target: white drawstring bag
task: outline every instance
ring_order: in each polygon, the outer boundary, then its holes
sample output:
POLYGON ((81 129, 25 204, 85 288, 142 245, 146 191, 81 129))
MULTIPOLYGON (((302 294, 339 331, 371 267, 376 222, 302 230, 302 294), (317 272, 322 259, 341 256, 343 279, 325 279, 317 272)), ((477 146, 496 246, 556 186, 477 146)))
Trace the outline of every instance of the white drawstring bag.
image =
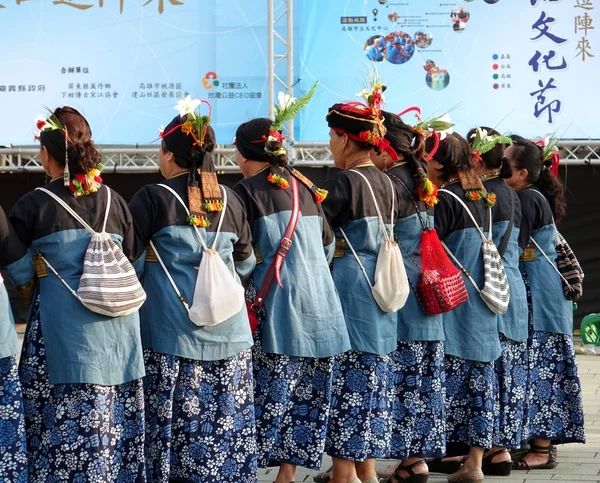
POLYGON ((77 291, 73 290, 43 256, 41 257, 50 269, 71 293, 75 297, 88 309, 92 312, 111 317, 125 316, 135 312, 142 306, 146 299, 146 295, 137 277, 135 270, 121 249, 112 239, 106 231, 106 227, 111 205, 111 191, 107 187, 107 205, 103 224, 101 232, 96 232, 66 203, 59 197, 47 189, 37 188, 51 197, 59 204, 92 235, 85 253, 81 278, 77 291))
MULTIPOLYGON (((197 238, 203 250, 199 268, 191 308, 187 303, 170 275, 153 242, 149 241, 162 268, 186 310, 191 321, 196 325, 202 327, 209 327, 218 325, 240 312, 245 303, 245 290, 235 277, 235 267, 231 272, 215 248, 225 215, 227 207, 227 191, 223 188, 223 207, 212 245, 210 249, 203 239, 197 227, 194 226, 197 238)), ((188 207, 177 193, 167 185, 157 184, 171 192, 185 209, 189 217, 190 214, 188 207)))
POLYGON ((383 312, 390 313, 396 312, 404 306, 410 293, 410 289, 405 267, 401 253, 393 235, 394 219, 394 207, 395 191, 391 179, 386 176, 392 190, 391 231, 388 235, 387 227, 384 222, 371 185, 366 177, 357 170, 349 170, 360 175, 365 181, 370 191, 380 224, 383 230, 384 238, 381 243, 377 258, 373 285, 371 283, 364 266, 342 228, 340 230, 359 265, 371 289, 372 294, 377 304, 383 312))

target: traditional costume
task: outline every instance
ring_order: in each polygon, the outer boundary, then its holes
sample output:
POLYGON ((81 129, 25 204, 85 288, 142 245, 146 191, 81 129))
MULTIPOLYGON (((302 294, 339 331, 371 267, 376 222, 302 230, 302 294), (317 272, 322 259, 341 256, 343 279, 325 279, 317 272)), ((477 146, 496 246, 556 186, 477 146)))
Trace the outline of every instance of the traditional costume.
MULTIPOLYGON (((364 461, 371 458, 385 458, 389 454, 392 422, 392 404, 391 355, 397 348, 398 317, 396 313, 384 313, 377 304, 362 269, 346 241, 346 237, 359 257, 368 277, 372 280, 379 251, 384 235, 369 187, 359 172, 369 180, 388 231, 391 227, 391 216, 397 219, 400 206, 400 201, 388 178, 366 158, 357 161, 328 180, 324 187, 330 193, 323 206, 328 220, 337 235, 336 252, 333 264, 333 278, 341 300, 352 349, 335 357, 331 416, 327 436, 327 453, 333 457, 354 461, 364 461)), ((371 100, 368 105, 356 102, 335 105, 330 108, 327 117, 328 124, 338 135, 345 134, 352 140, 372 148, 383 146, 385 131, 380 114, 382 84, 364 92, 366 98, 371 100)), ((406 362, 413 362, 410 356, 406 362)))
MULTIPOLYGON (((30 314, 19 367, 25 410, 30 482, 145 481, 144 440, 144 405, 142 381, 144 371, 138 311, 119 317, 108 317, 89 310, 62 284, 67 283, 74 291, 80 284, 85 254, 91 236, 73 216, 46 193, 35 190, 20 198, 9 217, 20 239, 34 256, 38 284, 34 307, 30 314), (60 276, 54 274, 41 256, 50 263, 60 276)), ((96 231, 102 231, 108 200, 109 188, 102 186, 98 168, 87 173, 70 175, 66 168, 64 177, 48 183, 45 188, 63 201, 96 231)), ((124 199, 111 190, 112 201, 105 230, 128 258, 133 257, 134 239, 132 219, 124 199)), ((69 139, 66 129, 57 126, 57 118, 53 114, 42 127, 41 142, 58 162, 66 159, 69 139)), ((33 266, 24 264, 20 267, 14 266, 13 280, 34 279, 33 266)))
POLYGON ((266 278, 273 276, 272 264, 279 251, 289 249, 282 266, 276 268, 281 284, 273 283, 262 303, 264 307, 259 313, 260 324, 255 334, 254 356, 256 421, 260 468, 272 462, 288 463, 313 469, 321 467, 328 421, 330 417, 333 357, 348 350, 350 345, 340 302, 329 272, 328 262, 334 254, 334 236, 325 218, 320 202, 326 194, 295 169, 290 168, 280 157, 286 154, 280 143, 283 138, 280 132, 287 107, 297 112, 297 107, 306 103, 306 95, 295 106, 293 101, 278 108, 275 122, 265 119, 257 119, 241 125, 236 132, 236 147, 244 159, 271 163, 260 172, 239 182, 234 188, 244 203, 258 260, 249 294, 250 301, 256 303, 256 292, 260 292, 266 278), (298 219, 291 246, 282 243, 293 209, 293 184, 297 184, 299 203, 298 219))
POLYGON ((256 451, 251 348, 253 343, 245 305, 240 306, 237 314, 214 326, 198 326, 193 323, 188 313, 194 299, 195 290, 203 290, 195 283, 204 251, 197 237, 201 237, 206 247, 212 247, 219 227, 215 250, 228 267, 237 274, 237 283, 252 272, 255 260, 244 206, 232 190, 219 185, 205 137, 211 118, 196 113, 193 107, 176 116, 162 133, 163 148, 174 154, 176 161, 186 171, 157 185, 147 185, 136 194, 130 204, 135 229, 137 254, 145 252, 144 263, 135 263, 143 273, 143 284, 149 298, 140 311, 146 373, 144 380, 146 411, 146 458, 148 469, 148 481, 162 483, 185 481, 252 483, 256 481, 256 451), (228 205, 223 209, 224 193, 228 205), (179 291, 174 290, 171 279, 179 291))

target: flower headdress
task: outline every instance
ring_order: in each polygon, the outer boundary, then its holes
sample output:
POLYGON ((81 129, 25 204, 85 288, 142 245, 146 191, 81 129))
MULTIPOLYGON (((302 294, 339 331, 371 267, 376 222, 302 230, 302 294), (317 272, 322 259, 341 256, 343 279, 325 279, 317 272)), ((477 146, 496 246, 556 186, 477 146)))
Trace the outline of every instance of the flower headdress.
POLYGON ((330 127, 339 135, 345 135, 356 142, 365 143, 388 153, 393 161, 398 160, 398 155, 385 137, 386 131, 382 114, 382 105, 385 99, 383 94, 388 87, 379 80, 377 72, 374 68, 367 76, 364 88, 356 95, 362 98, 365 102, 351 101, 340 104, 336 104, 330 108, 326 118, 330 127))
POLYGON ((65 163, 63 178, 64 186, 68 188, 74 197, 84 196, 98 191, 103 181, 100 175, 104 165, 100 164, 85 173, 76 173, 72 179, 69 166, 68 147, 69 138, 67 128, 63 126, 60 120, 50 109, 46 108, 49 115, 45 117, 39 114, 35 120, 34 140, 38 141, 41 140, 42 133, 47 133, 53 131, 61 131, 64 137, 65 163))
POLYGON ((431 160, 439 148, 439 143, 445 139, 449 135, 453 133, 453 128, 454 126, 448 113, 438 116, 433 116, 423 121, 421 117, 422 113, 421 109, 417 106, 411 106, 397 115, 400 117, 410 112, 414 112, 418 122, 414 125, 414 129, 426 138, 430 137, 434 137, 434 146, 430 153, 425 156, 425 161, 431 160))
POLYGON ((189 94, 174 107, 179 113, 167 127, 160 130, 160 138, 164 141, 167 148, 177 156, 190 164, 190 171, 188 177, 188 200, 190 215, 187 223, 197 227, 206 228, 211 225, 206 214, 221 211, 223 207, 222 195, 210 153, 206 149, 206 135, 211 121, 212 107, 206 100, 192 99, 189 94), (203 104, 208 107, 208 114, 204 114, 199 111, 203 104))
POLYGON ((471 135, 470 144, 472 149, 471 154, 475 163, 480 163, 482 160, 481 156, 490 151, 498 144, 512 145, 512 141, 510 137, 494 134, 489 134, 487 130, 480 127, 475 127, 475 133, 471 135))
POLYGON ((554 134, 538 140, 534 143, 541 148, 543 153, 544 167, 543 169, 550 168, 551 172, 556 176, 558 176, 559 172, 558 170, 560 162, 560 155, 558 147, 558 139, 554 134))
MULTIPOLYGON (((445 137, 453 132, 453 125, 448 114, 430 118, 424 121, 421 118, 421 109, 416 106, 411 106, 397 115, 400 117, 410 112, 414 112, 418 122, 411 128, 416 132, 422 135, 426 138, 433 137, 435 141, 434 147, 431 152, 424 157, 425 162, 431 160, 437 151, 441 139, 445 139, 445 137)), ((419 168, 416 175, 417 181, 417 187, 416 192, 419 198, 426 206, 433 207, 438 203, 438 189, 427 176, 423 168, 419 168)))
MULTIPOLYGON (((252 144, 260 144, 264 143, 264 150, 268 158, 278 157, 286 154, 286 149, 281 143, 286 139, 281 132, 286 122, 291 120, 304 108, 308 105, 314 94, 319 82, 315 82, 311 89, 304 95, 299 98, 296 98, 282 92, 278 92, 278 104, 274 105, 275 111, 275 117, 269 129, 268 135, 264 135, 259 139, 251 141, 252 144)), ((320 203, 327 197, 327 191, 317 187, 314 183, 299 171, 287 164, 283 167, 287 171, 310 190, 316 203, 320 203)), ((267 178, 270 183, 281 189, 286 189, 290 186, 288 181, 281 171, 272 168, 267 178)))

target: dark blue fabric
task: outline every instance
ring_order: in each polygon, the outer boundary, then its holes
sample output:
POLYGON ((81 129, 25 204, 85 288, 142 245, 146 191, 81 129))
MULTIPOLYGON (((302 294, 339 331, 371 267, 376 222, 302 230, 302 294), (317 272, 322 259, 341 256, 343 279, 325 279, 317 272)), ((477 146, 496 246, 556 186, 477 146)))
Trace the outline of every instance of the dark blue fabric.
POLYGON ((512 449, 520 448, 522 440, 524 414, 526 394, 526 385, 528 365, 527 352, 527 341, 518 342, 501 335, 502 354, 495 364, 499 390, 494 435, 494 446, 512 449))
POLYGON ((447 443, 462 443, 472 447, 491 449, 493 442, 493 438, 497 407, 498 389, 498 380, 496 376, 494 362, 481 362, 471 361, 452 356, 446 356, 445 364, 446 374, 447 437, 447 443))
POLYGON ((392 372, 391 427, 390 458, 403 461, 413 457, 443 457, 446 451, 446 411, 444 397, 445 375, 443 342, 399 341, 396 350, 390 355, 392 372))
POLYGON ((527 443, 534 439, 548 439, 556 444, 567 443, 585 443, 584 417, 582 401, 582 389, 578 374, 577 362, 574 350, 572 336, 535 330, 533 323, 532 291, 528 275, 529 264, 523 264, 522 268, 529 304, 530 336, 528 342, 528 356, 529 360, 527 384, 527 394, 523 435, 523 442, 527 443))
POLYGON ((1 416, 0 423, 0 481, 4 483, 28 483, 27 445, 26 441, 24 408, 17 364, 15 356, 11 356, 0 359, 0 412, 1 416))
POLYGON ((250 349, 229 358, 217 361, 197 361, 159 353, 146 349, 144 353, 147 373, 144 379, 144 387, 146 407, 146 460, 148 467, 148 481, 155 483, 168 483, 173 480, 200 483, 219 483, 224 482, 255 483, 257 466, 253 393, 252 358, 250 349))
POLYGON ((146 472, 144 454, 144 404, 143 385, 141 379, 114 386, 103 386, 88 384, 51 384, 48 375, 38 299, 26 332, 20 364, 19 373, 23 388, 29 464, 29 483, 84 483, 90 481, 99 481, 113 483, 140 483, 146 481, 146 472))
POLYGON ((335 357, 333 371, 333 386, 331 404, 331 412, 327 434, 327 442, 326 451, 330 456, 353 461, 364 461, 370 458, 389 458, 392 422, 392 402, 393 392, 391 362, 391 356, 361 352, 353 350, 335 357))

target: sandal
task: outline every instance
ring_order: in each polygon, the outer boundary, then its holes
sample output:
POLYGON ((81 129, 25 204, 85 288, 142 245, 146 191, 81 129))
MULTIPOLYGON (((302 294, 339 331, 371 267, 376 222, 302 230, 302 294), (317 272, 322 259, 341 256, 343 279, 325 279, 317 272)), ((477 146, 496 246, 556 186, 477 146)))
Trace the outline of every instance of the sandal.
POLYGON ((558 462, 556 460, 556 453, 552 450, 554 449, 552 445, 544 447, 531 444, 530 449, 527 453, 520 458, 513 462, 512 468, 515 470, 548 469, 553 469, 557 466, 558 462), (523 458, 528 454, 541 454, 548 455, 548 461, 544 464, 535 465, 531 466, 523 458))
POLYGON ((430 472, 435 473, 451 474, 457 472, 460 468, 462 464, 463 460, 451 461, 443 461, 443 458, 435 458, 430 460, 426 460, 430 472))
POLYGON ((333 471, 333 466, 331 466, 325 471, 323 471, 314 476, 313 479, 315 483, 328 483, 331 479, 330 473, 333 471))
POLYGON ((485 476, 510 476, 513 464, 511 460, 494 463, 492 461, 495 456, 506 453, 510 452, 506 449, 501 449, 496 451, 485 456, 482 461, 482 470, 485 476))
POLYGON ((426 460, 420 460, 408 466, 399 465, 396 469, 393 475, 385 481, 388 483, 395 483, 394 480, 401 483, 427 483, 429 477, 429 473, 416 474, 413 470, 413 468, 422 464, 427 464, 426 460), (403 470, 409 474, 409 477, 405 478, 401 477, 399 471, 403 470))

